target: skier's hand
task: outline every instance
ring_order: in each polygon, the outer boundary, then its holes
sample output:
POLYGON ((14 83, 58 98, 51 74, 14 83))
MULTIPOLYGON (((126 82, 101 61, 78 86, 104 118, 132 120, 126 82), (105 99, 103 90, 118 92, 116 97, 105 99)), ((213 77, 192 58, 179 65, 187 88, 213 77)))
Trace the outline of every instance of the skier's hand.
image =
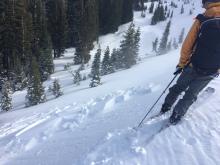
POLYGON ((176 71, 172 74, 177 75, 179 74, 183 71, 183 67, 182 67, 178 65, 177 64, 176 71))

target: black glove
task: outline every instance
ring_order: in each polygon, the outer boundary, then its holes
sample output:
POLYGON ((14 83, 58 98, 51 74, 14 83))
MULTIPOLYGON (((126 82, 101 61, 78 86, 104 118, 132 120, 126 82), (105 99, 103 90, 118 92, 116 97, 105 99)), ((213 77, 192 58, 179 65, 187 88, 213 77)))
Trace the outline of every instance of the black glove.
POLYGON ((172 74, 177 75, 179 74, 183 71, 183 67, 180 67, 179 65, 176 67, 176 71, 172 74))

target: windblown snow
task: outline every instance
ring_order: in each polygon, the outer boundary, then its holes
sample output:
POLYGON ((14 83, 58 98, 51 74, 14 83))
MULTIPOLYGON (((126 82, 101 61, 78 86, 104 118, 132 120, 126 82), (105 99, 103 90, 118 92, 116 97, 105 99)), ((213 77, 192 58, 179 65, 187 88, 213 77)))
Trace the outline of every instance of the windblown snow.
MULTIPOLYGON (((64 95, 57 99, 53 99, 48 92, 49 101, 43 104, 29 108, 25 108, 24 100, 26 91, 16 92, 13 96, 13 110, 9 112, 0 112, 0 165, 11 165, 126 165, 216 165, 220 164, 220 159, 219 155, 220 147, 220 110, 219 106, 220 100, 220 79, 216 78, 207 86, 215 88, 215 92, 211 94, 205 91, 202 92, 181 123, 175 126, 171 126, 158 133, 157 133, 167 120, 170 114, 165 115, 152 120, 147 120, 152 116, 156 115, 159 112, 163 99, 157 105, 153 111, 146 120, 143 126, 137 131, 132 128, 138 125, 145 114, 173 77, 172 73, 178 61, 180 49, 174 50, 165 55, 159 56, 152 55, 152 41, 161 36, 167 22, 160 23, 156 26, 149 25, 150 21, 152 15, 147 14, 145 18, 141 18, 139 12, 135 12, 134 24, 141 27, 141 37, 140 58, 139 63, 130 69, 117 72, 113 74, 102 77, 102 85, 95 88, 89 88, 89 84, 90 80, 83 81, 79 86, 74 86, 72 78, 69 72, 63 69, 64 65, 73 61, 74 49, 69 49, 63 58, 55 60, 56 71, 45 84, 46 90, 55 78, 59 79, 61 83, 64 95)), ((185 27, 187 31, 191 25, 195 16, 202 10, 199 3, 191 2, 186 9, 189 10, 193 3, 195 9, 193 15, 189 15, 187 11, 184 15, 179 14, 179 8, 175 9, 174 17, 172 22, 171 31, 171 37, 177 37, 180 33, 182 28, 185 27)), ((118 47, 124 31, 126 30, 129 24, 120 27, 117 33, 100 37, 99 42, 104 49, 108 46, 112 48, 118 47)), ((86 66, 85 75, 89 72, 91 66, 90 64, 86 66)), ((91 53, 95 53, 97 46, 91 53)), ((79 66, 72 66, 73 70, 79 66)))

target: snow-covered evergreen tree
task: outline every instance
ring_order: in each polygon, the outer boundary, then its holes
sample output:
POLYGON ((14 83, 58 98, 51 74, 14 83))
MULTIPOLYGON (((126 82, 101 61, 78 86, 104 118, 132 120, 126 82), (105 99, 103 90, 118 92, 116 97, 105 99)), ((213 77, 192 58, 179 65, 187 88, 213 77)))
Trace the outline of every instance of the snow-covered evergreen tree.
POLYGON ((51 90, 54 96, 57 98, 63 95, 63 92, 61 90, 61 86, 58 79, 55 79, 53 83, 52 89, 51 90))
POLYGON ((65 71, 70 70, 71 66, 71 65, 72 64, 68 63, 64 65, 64 69, 65 71))
POLYGON ((168 38, 170 31, 171 22, 170 20, 167 24, 161 40, 160 43, 158 51, 158 55, 161 55, 166 53, 167 51, 167 46, 168 38))
POLYGON ((31 106, 36 105, 42 103, 46 101, 46 97, 44 92, 44 88, 42 84, 40 74, 38 65, 35 58, 33 57, 32 56, 31 69, 28 82, 28 86, 26 98, 26 106, 31 106))
POLYGON ((153 13, 154 9, 154 2, 151 2, 150 8, 149 9, 149 13, 153 13))
POLYGON ((5 111, 10 111, 8 110, 12 109, 12 91, 9 81, 5 80, 4 80, 1 92, 2 96, 0 97, 1 99, 0 103, 1 107, 2 110, 5 111))
POLYGON ((26 86, 27 88, 28 80, 28 79, 25 74, 24 71, 22 72, 18 72, 17 76, 16 77, 16 81, 15 79, 16 82, 14 86, 14 90, 16 91, 23 90, 26 86))
POLYGON ((139 52, 140 44, 140 34, 141 36, 140 28, 138 28, 135 33, 134 36, 134 56, 135 60, 137 60, 139 52))
POLYGON ((80 70, 79 69, 75 71, 73 75, 74 77, 74 78, 73 82, 74 80, 74 84, 79 85, 80 85, 80 82, 82 79, 80 74, 80 70))
POLYGON ((176 8, 178 7, 178 5, 172 1, 171 2, 171 7, 176 8))
POLYGON ((42 38, 45 38, 41 41, 43 42, 42 47, 40 50, 39 65, 41 77, 41 80, 44 81, 48 79, 50 75, 54 72, 54 66, 53 61, 52 48, 49 37, 47 33, 46 32, 42 38))
POLYGON ((122 64, 122 60, 120 54, 120 50, 118 49, 113 49, 111 54, 110 63, 112 66, 112 71, 114 72, 116 70, 121 68, 122 64))
POLYGON ((85 70, 85 67, 84 60, 83 60, 81 65, 80 66, 78 70, 80 71, 85 70))
POLYGON ((158 43, 158 41, 159 43, 158 38, 156 38, 155 41, 152 42, 152 48, 153 46, 152 50, 153 52, 157 52, 158 43))
POLYGON ((168 10, 167 4, 164 9, 166 13, 168 10))
POLYGON ((159 4, 155 11, 154 10, 154 14, 151 21, 151 25, 156 25, 158 22, 166 20, 166 15, 165 10, 162 4, 159 4))
POLYGON ((184 6, 182 4, 181 9, 180 15, 181 14, 185 13, 184 12, 184 6))
POLYGON ((95 57, 92 65, 91 74, 90 73, 92 80, 91 78, 90 87, 95 87, 99 85, 100 85, 101 80, 100 77, 100 64, 101 50, 100 45, 95 55, 95 57))
POLYGON ((120 49, 122 58, 123 66, 123 67, 128 68, 129 68, 133 65, 136 64, 136 58, 134 50, 134 45, 135 41, 134 40, 135 30, 135 26, 132 22, 124 36, 124 38, 121 42, 120 49))
POLYGON ((39 35, 39 56, 38 61, 40 74, 41 76, 41 80, 44 81, 48 79, 49 77, 54 71, 53 57, 52 50, 52 43, 51 38, 48 32, 46 13, 46 10, 44 10, 45 6, 45 5, 41 4, 37 5, 39 9, 38 9, 40 13, 39 14, 43 16, 38 19, 36 19, 40 22, 36 22, 36 28, 39 26, 41 26, 39 30, 41 31, 39 35), (40 20, 42 21, 39 21, 40 20))
POLYGON ((101 75, 106 75, 110 73, 110 50, 108 46, 105 51, 103 60, 101 66, 101 75))

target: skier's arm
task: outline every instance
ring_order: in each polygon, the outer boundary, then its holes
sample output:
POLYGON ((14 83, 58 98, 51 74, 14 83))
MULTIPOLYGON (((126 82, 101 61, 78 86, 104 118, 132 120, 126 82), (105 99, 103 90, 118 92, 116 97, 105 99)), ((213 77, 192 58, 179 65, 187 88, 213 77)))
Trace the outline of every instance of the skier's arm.
POLYGON ((178 66, 183 67, 188 63, 191 57, 193 51, 193 47, 198 33, 200 28, 200 24, 199 20, 196 19, 189 32, 188 33, 186 38, 183 43, 181 51, 181 55, 178 66))

